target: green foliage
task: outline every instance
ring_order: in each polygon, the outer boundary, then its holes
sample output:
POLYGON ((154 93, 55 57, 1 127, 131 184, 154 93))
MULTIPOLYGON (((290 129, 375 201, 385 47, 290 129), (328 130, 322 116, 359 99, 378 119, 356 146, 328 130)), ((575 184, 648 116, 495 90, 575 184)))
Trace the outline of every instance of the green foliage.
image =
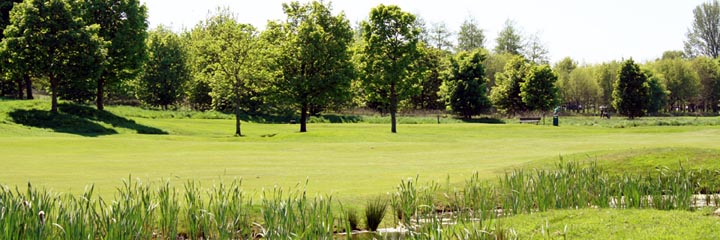
POLYGON ((182 98, 184 92, 183 87, 190 77, 186 50, 179 37, 169 29, 162 26, 160 26, 149 33, 149 37, 147 42, 149 54, 149 58, 144 67, 145 71, 138 82, 136 91, 139 99, 148 104, 154 106, 161 106, 165 109, 174 104, 182 98))
POLYGON ((649 87, 647 81, 647 76, 641 71, 639 66, 631 59, 630 59, 623 62, 620 70, 618 73, 618 81, 615 81, 613 95, 613 106, 619 113, 624 115, 631 119, 642 116, 645 114, 649 100, 649 87))
POLYGON ((515 56, 505 66, 503 72, 496 74, 496 85, 491 92, 491 99, 495 107, 501 112, 509 115, 513 115, 527 110, 528 108, 523 101, 521 95, 521 87, 528 76, 533 65, 528 64, 524 58, 520 56, 515 56))
POLYGON ((612 61, 612 62, 600 64, 597 69, 595 73, 595 78, 601 90, 600 99, 600 103, 607 106, 612 107, 614 85, 618 78, 618 72, 620 68, 620 64, 616 61, 612 61))
POLYGON ((195 78, 201 81, 207 81, 212 89, 210 95, 213 99, 213 104, 216 108, 226 101, 232 108, 236 116, 235 131, 235 136, 242 136, 240 125, 240 118, 243 110, 248 111, 253 103, 256 91, 265 85, 267 78, 265 68, 265 48, 254 27, 250 25, 238 23, 237 16, 225 9, 220 9, 216 13, 195 27, 191 33, 191 47, 193 71, 195 78))
POLYGON ((129 98, 131 94, 122 87, 140 75, 144 63, 148 57, 145 41, 148 35, 147 8, 140 0, 118 0, 114 1, 100 0, 85 0, 83 3, 85 8, 82 17, 88 24, 96 24, 100 26, 98 36, 108 42, 107 47, 107 57, 103 63, 103 71, 96 83, 96 105, 101 111, 104 107, 104 95, 129 98))
POLYGON ((419 57, 418 43, 419 31, 415 24, 416 17, 412 14, 402 11, 399 7, 394 5, 386 6, 382 4, 371 10, 369 20, 362 23, 363 40, 367 43, 362 53, 363 71, 363 83, 371 101, 376 101, 387 107, 391 115, 391 132, 396 133, 396 116, 399 102, 416 93, 418 79, 423 71, 417 68, 416 62, 419 57))
POLYGON ((533 66, 530 70, 525 81, 521 83, 520 89, 521 91, 520 96, 528 110, 533 111, 547 112, 556 107, 558 100, 557 98, 558 90, 556 86, 557 76, 551 68, 547 65, 541 65, 539 66, 533 66))
POLYGON ((644 71, 648 79, 649 92, 648 97, 649 95, 648 113, 653 114, 658 113, 667 103, 669 92, 659 78, 655 76, 649 71, 644 71))
POLYGON ((353 33, 348 20, 342 15, 333 16, 331 6, 323 2, 314 1, 306 4, 295 2, 288 4, 283 4, 284 11, 287 16, 287 21, 271 23, 268 28, 269 33, 265 33, 270 42, 278 47, 275 58, 276 64, 281 69, 282 75, 274 84, 274 90, 301 113, 300 132, 307 132, 306 125, 309 111, 313 108, 324 109, 333 105, 342 106, 352 98, 350 91, 351 81, 354 77, 354 68, 350 61, 351 55, 349 48, 353 39, 353 33))
POLYGON ((366 225, 370 231, 377 231, 378 227, 382 221, 384 217, 387 210, 387 201, 384 197, 378 196, 367 201, 365 211, 365 215, 366 225))
POLYGON ((690 62, 679 58, 673 59, 664 59, 656 62, 651 66, 655 69, 655 73, 662 79, 664 84, 669 92, 668 101, 671 107, 682 107, 696 99, 699 93, 700 85, 698 74, 694 71, 690 62))
POLYGON ((445 51, 449 51, 453 49, 453 44, 450 40, 452 33, 447 27, 447 25, 443 22, 432 23, 432 27, 428 30, 429 38, 428 44, 438 50, 445 51))
POLYGON ((515 22, 510 19, 506 20, 503 28, 498 35, 496 42, 496 46, 494 50, 497 53, 507 53, 515 55, 520 55, 523 51, 523 42, 521 34, 515 25, 515 22))
POLYGON ((485 73, 483 62, 486 58, 486 52, 482 49, 477 49, 470 52, 460 52, 455 57, 451 58, 449 70, 443 88, 446 89, 446 102, 450 107, 454 113, 464 117, 465 119, 469 119, 474 115, 487 111, 491 106, 487 93, 485 73))
POLYGON ((602 94, 601 89, 596 80, 593 67, 585 66, 575 68, 568 74, 562 74, 557 84, 561 95, 565 104, 568 109, 580 111, 582 106, 583 111, 591 105, 598 103, 602 94))
POLYGON ((716 0, 712 0, 698 5, 693 11, 693 20, 692 27, 688 30, 687 39, 684 43, 685 47, 685 52, 690 56, 695 56, 704 55, 713 58, 718 58, 720 55, 720 3, 716 0))
POLYGON ((50 91, 53 99, 51 111, 57 112, 57 97, 62 96, 69 99, 81 99, 84 95, 66 89, 76 89, 81 92, 86 89, 77 89, 76 86, 87 86, 83 83, 91 82, 99 77, 104 59, 104 48, 105 42, 97 35, 100 29, 98 25, 86 25, 79 16, 83 5, 75 1, 65 0, 39 1, 32 0, 17 5, 11 12, 10 24, 6 30, 2 48, 14 62, 10 67, 22 72, 28 70, 38 77, 47 77, 50 81, 50 91))
POLYGON ((719 109, 718 106, 720 103, 720 64, 715 60, 705 57, 697 57, 692 62, 694 70, 697 72, 701 86, 700 97, 701 101, 701 105, 717 113, 719 109))
POLYGON ((457 41, 458 39, 457 51, 471 51, 480 48, 484 48, 485 40, 485 36, 476 19, 471 17, 464 21, 460 27, 458 34, 457 41))
POLYGON ((448 65, 446 60, 448 53, 438 49, 430 48, 423 45, 418 49, 423 52, 420 59, 416 63, 422 67, 419 68, 425 71, 420 80, 420 84, 421 90, 418 94, 412 95, 408 101, 410 106, 415 109, 422 110, 439 110, 445 108, 445 103, 440 97, 439 92, 443 83, 442 74, 447 71, 448 65))

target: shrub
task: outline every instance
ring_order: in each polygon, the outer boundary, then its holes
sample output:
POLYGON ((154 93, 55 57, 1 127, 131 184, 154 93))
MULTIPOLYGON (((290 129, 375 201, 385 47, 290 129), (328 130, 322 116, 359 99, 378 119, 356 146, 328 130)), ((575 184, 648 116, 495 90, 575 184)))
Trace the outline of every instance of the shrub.
POLYGON ((376 231, 379 225, 384 217, 387 207, 387 201, 382 197, 376 197, 376 198, 369 200, 365 209, 365 213, 366 221, 368 229, 372 231, 376 231))

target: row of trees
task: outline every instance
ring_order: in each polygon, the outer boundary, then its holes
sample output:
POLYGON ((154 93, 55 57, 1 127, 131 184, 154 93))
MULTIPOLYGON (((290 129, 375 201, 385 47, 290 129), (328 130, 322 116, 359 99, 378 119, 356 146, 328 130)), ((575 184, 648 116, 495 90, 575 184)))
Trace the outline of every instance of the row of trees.
MULTIPOLYGON (((508 21, 496 40, 496 47, 491 51, 485 50, 485 35, 475 20, 467 19, 457 34, 457 46, 450 39, 453 34, 442 24, 435 23, 430 26, 422 19, 395 6, 380 5, 371 11, 368 18, 354 29, 343 14, 333 15, 330 4, 319 2, 282 4, 287 19, 269 22, 265 30, 260 31, 250 25, 239 23, 236 16, 227 9, 221 9, 191 29, 178 34, 162 27, 147 31, 145 7, 134 0, 105 1, 101 0, 26 0, 15 4, 10 12, 7 5, 0 5, 0 11, 10 13, 1 27, 5 28, 0 48, 2 77, 0 92, 21 97, 24 89, 30 99, 32 86, 45 89, 53 96, 52 111, 57 111, 56 98, 82 102, 95 100, 98 109, 102 109, 105 98, 140 101, 146 104, 166 108, 180 103, 201 110, 217 110, 236 113, 236 135, 241 135, 240 116, 244 114, 299 114, 301 132, 307 131, 306 123, 309 116, 350 107, 369 107, 390 115, 392 122, 391 131, 396 132, 396 113, 402 109, 449 110, 465 118, 494 111, 510 115, 522 114, 529 111, 545 113, 559 104, 570 110, 585 111, 602 106, 613 107, 631 117, 662 111, 695 110, 717 111, 720 67, 714 59, 670 51, 656 61, 637 66, 640 86, 648 86, 638 91, 648 94, 633 95, 623 94, 623 66, 617 62, 580 66, 569 57, 550 67, 547 60, 547 52, 537 35, 524 36, 512 21, 508 21), (639 113, 625 112, 624 102, 639 102, 639 113)), ((700 43, 703 35, 692 33, 687 44, 700 43)), ((702 49, 705 45, 687 49, 702 49)))

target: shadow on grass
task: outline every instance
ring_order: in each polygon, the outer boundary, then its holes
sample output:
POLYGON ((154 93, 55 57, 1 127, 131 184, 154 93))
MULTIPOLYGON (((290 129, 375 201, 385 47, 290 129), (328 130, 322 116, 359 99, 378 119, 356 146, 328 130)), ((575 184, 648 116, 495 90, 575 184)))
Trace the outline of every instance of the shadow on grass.
POLYGON ((111 113, 94 109, 89 107, 70 104, 59 104, 60 113, 55 114, 48 111, 36 110, 16 110, 9 113, 9 115, 15 123, 32 127, 52 129, 57 132, 67 133, 90 137, 95 137, 105 135, 117 134, 118 132, 113 129, 105 127, 95 122, 96 121, 107 123, 115 127, 130 129, 135 131, 140 134, 167 134, 167 132, 159 129, 138 124, 131 120, 117 116, 111 113))
POLYGON ((474 123, 493 124, 505 124, 505 123, 502 119, 484 117, 483 118, 469 119, 461 119, 461 121, 468 123, 474 123))

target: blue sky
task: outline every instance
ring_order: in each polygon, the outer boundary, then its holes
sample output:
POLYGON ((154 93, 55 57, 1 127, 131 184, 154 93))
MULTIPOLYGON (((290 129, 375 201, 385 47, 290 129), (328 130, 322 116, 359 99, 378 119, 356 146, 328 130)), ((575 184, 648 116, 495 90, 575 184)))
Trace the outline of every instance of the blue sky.
MULTIPOLYGON (((495 46, 495 38, 503 26, 506 19, 514 20, 519 28, 526 34, 538 34, 541 40, 549 50, 551 61, 555 62, 568 55, 581 63, 595 63, 631 57, 642 62, 655 59, 667 50, 682 50, 686 32, 691 25, 693 8, 706 0, 507 0, 503 1, 463 0, 420 1, 416 0, 337 0, 332 2, 335 12, 344 12, 350 21, 354 23, 364 20, 371 9, 379 4, 394 4, 400 6, 403 10, 420 15, 430 24, 436 22, 443 22, 453 31, 458 31, 461 23, 470 16, 474 17, 487 34, 486 47, 491 48, 495 46)), ((262 29, 268 20, 284 18, 281 6, 284 0, 256 0, 252 1, 232 0, 142 0, 149 9, 149 22, 152 27, 162 24, 179 31, 185 28, 191 28, 218 7, 228 7, 239 16, 239 21, 252 24, 262 29)))

